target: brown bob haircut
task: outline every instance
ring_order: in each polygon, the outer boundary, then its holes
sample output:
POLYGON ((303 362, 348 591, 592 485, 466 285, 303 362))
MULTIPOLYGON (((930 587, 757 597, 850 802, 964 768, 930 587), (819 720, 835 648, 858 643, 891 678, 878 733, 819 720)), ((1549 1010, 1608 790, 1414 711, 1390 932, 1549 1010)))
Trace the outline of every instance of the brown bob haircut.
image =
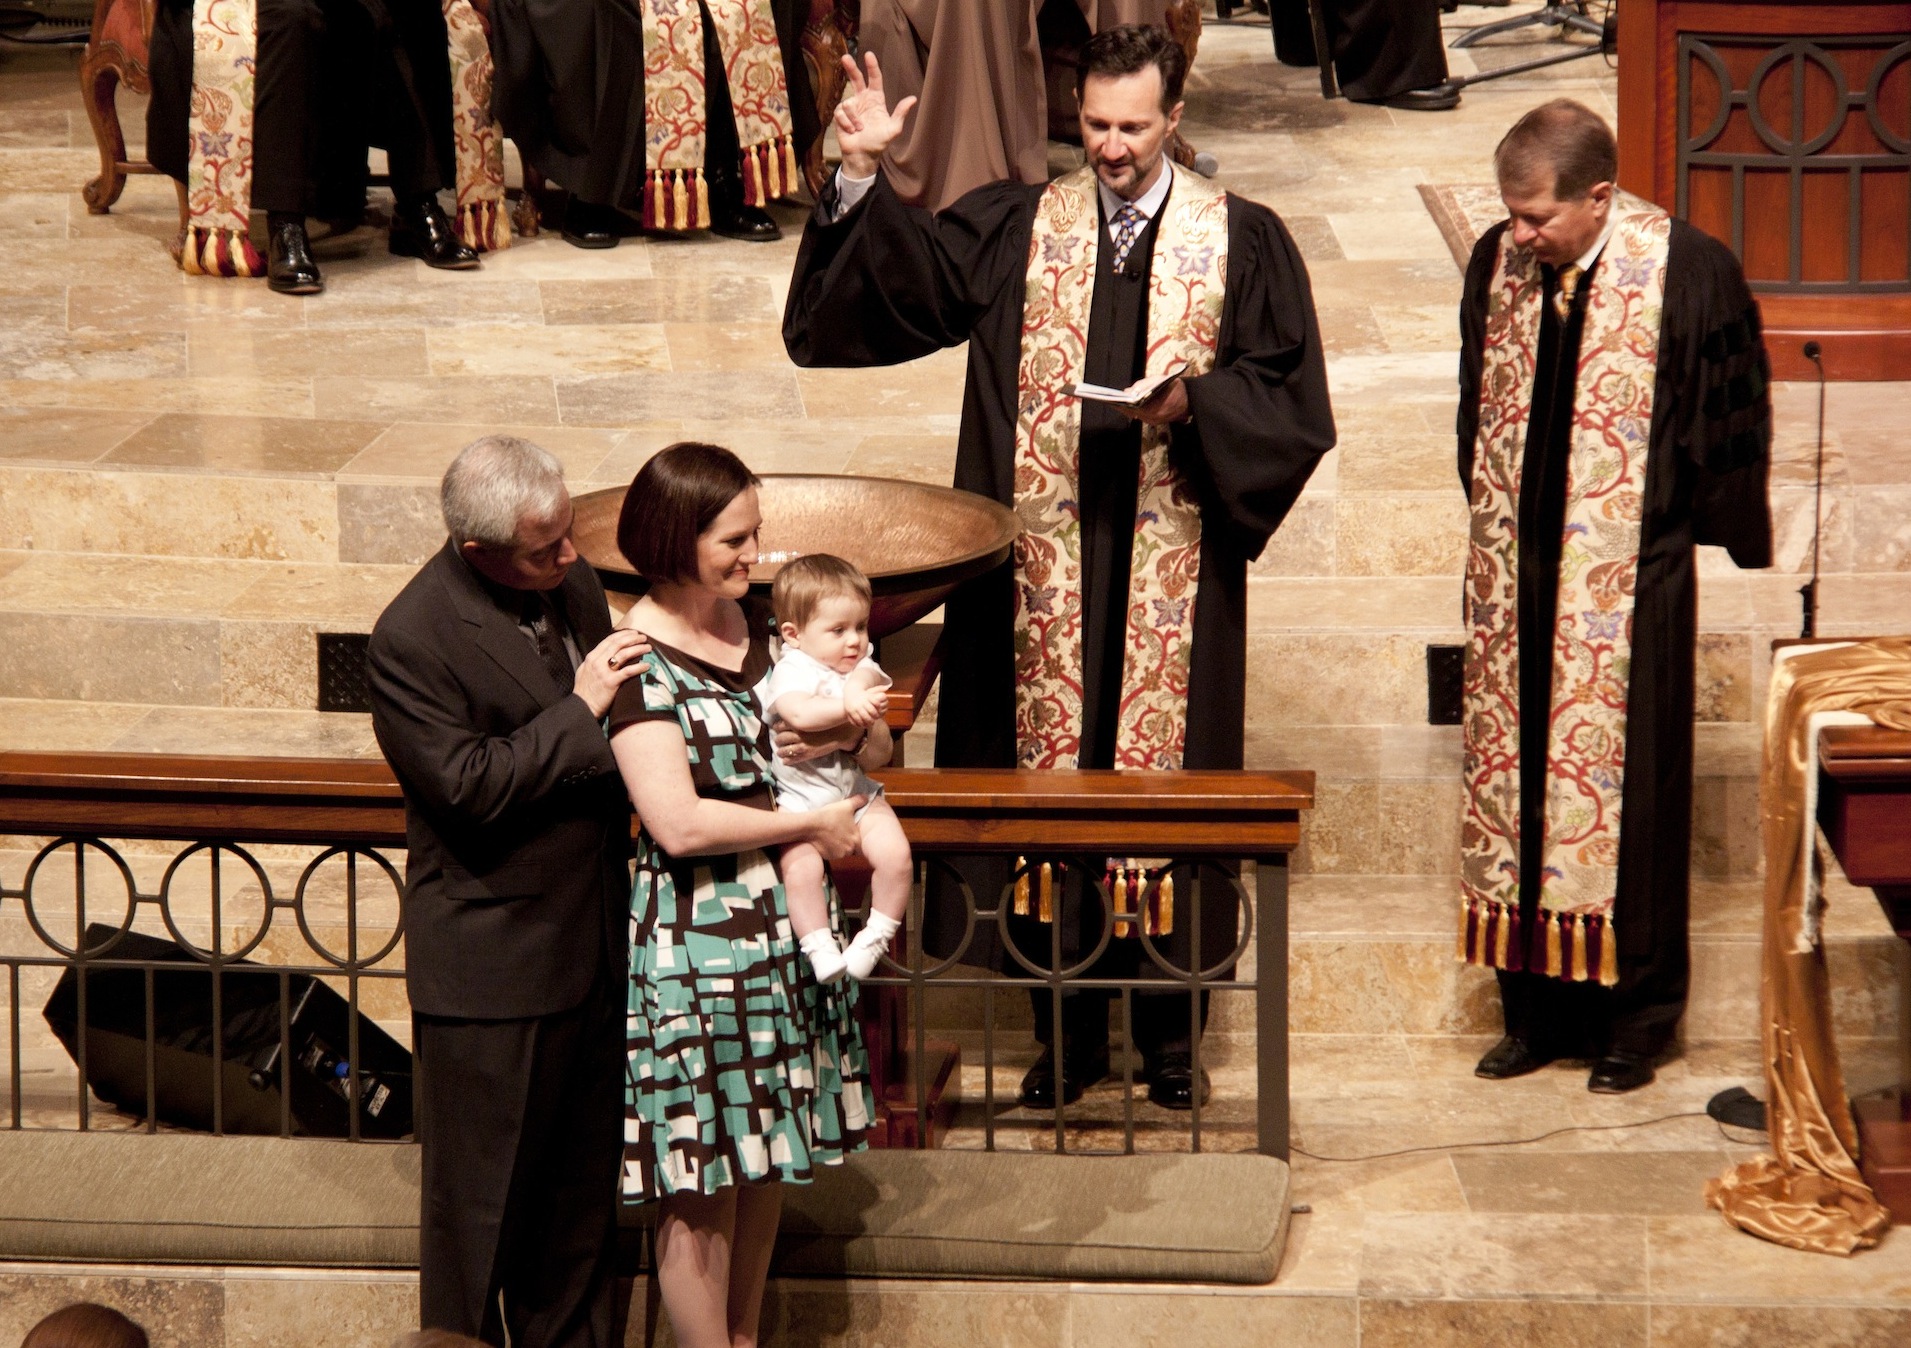
POLYGON ((149 1340, 145 1330, 117 1310, 95 1303, 82 1302, 67 1306, 47 1316, 29 1330, 20 1348, 148 1348, 149 1340))
POLYGON ((1494 161, 1497 178, 1502 190, 1537 191, 1547 187, 1550 174, 1553 199, 1562 202, 1581 200, 1598 184, 1616 180, 1617 152, 1615 137, 1605 121, 1593 110, 1573 100, 1561 98, 1544 103, 1525 114, 1505 135, 1495 150, 1494 161))
POLYGON ((1117 26, 1095 34, 1083 48, 1077 72, 1076 91, 1079 100, 1089 76, 1121 77, 1136 73, 1152 65, 1158 69, 1162 86, 1162 111, 1169 112, 1181 101, 1187 68, 1185 51, 1163 28, 1153 25, 1131 24, 1117 26))
POLYGON ((872 601, 872 588, 866 576, 851 563, 837 556, 819 553, 799 556, 784 564, 772 582, 771 599, 772 609, 779 624, 788 623, 800 628, 809 622, 825 598, 856 597, 866 608, 872 601))
POLYGON ((617 525, 617 546, 638 573, 653 582, 683 582, 697 577, 697 540, 737 496, 760 481, 729 449, 702 442, 677 442, 660 451, 642 466, 626 495, 617 525))

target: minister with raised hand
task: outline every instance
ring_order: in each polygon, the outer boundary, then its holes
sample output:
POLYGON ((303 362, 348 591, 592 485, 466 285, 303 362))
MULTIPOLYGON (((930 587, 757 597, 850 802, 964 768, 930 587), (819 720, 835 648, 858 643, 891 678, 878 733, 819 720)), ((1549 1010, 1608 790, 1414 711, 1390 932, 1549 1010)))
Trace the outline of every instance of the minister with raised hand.
MULTIPOLYGON (((1277 216, 1171 164, 1163 150, 1180 121, 1185 56, 1163 29, 1133 24, 1099 33, 1085 48, 1079 86, 1085 166, 1047 185, 998 182, 973 190, 939 214, 903 205, 876 167, 915 101, 888 108, 876 60, 850 70, 851 89, 835 116, 843 163, 804 233, 784 321, 785 346, 798 366, 888 366, 968 341, 968 369, 954 485, 1011 505, 1026 525, 1012 565, 949 600, 936 760, 939 766, 1164 769, 1242 767, 1247 562, 1258 555, 1334 439, 1322 351, 1304 263, 1277 216), (1134 408, 1072 396, 1079 382, 1120 388, 1180 368, 1185 371, 1134 408)), ((1108 1073, 1108 991, 1070 995, 1058 1055, 1048 995, 1033 998, 1041 1055, 1022 1085, 1023 1102, 1044 1109, 1073 1099, 1108 1073)), ((1185 1109, 1199 1090, 1191 1060, 1195 1029, 1185 993, 1137 994, 1131 1033, 1153 1101, 1185 1109)), ((1103 919, 1081 876, 1072 876, 1053 915, 1064 924, 1063 954, 1094 949, 1103 919)), ((1223 961, 1234 945, 1235 905, 1227 883, 1204 885, 1202 967, 1223 961)), ((1125 978, 1152 966, 1137 939, 1114 939, 1094 975, 1125 978)), ((960 940, 963 913, 932 902, 925 939, 947 951, 960 940)), ((1188 921, 1168 914, 1157 947, 1185 969, 1188 921)), ((1026 953, 1051 949, 1045 928, 1016 944, 1026 953)), ((986 906, 1006 876, 975 890, 986 906)))

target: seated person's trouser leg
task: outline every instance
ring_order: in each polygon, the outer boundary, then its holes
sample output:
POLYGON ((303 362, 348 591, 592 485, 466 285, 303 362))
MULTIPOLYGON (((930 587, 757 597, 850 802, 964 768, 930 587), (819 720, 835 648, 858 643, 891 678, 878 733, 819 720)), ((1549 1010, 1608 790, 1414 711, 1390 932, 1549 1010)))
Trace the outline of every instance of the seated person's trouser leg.
POLYGON ((258 47, 254 91, 252 208, 270 213, 304 215, 316 209, 316 185, 320 168, 320 129, 324 122, 323 83, 319 66, 326 20, 315 0, 257 0, 258 47))

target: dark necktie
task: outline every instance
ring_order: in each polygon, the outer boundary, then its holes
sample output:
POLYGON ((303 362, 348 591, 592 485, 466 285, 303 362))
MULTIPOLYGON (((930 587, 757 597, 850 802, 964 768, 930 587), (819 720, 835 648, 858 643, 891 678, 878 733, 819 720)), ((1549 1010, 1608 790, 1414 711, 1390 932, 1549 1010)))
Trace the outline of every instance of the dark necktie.
POLYGON ((1143 223, 1143 216, 1138 208, 1131 203, 1121 207, 1110 222, 1110 232, 1113 245, 1112 270, 1118 274, 1123 271, 1143 223))
POLYGON ((568 693, 574 686, 575 674, 553 609, 547 596, 541 591, 527 591, 524 599, 523 622, 531 629, 541 660, 559 688, 568 693))

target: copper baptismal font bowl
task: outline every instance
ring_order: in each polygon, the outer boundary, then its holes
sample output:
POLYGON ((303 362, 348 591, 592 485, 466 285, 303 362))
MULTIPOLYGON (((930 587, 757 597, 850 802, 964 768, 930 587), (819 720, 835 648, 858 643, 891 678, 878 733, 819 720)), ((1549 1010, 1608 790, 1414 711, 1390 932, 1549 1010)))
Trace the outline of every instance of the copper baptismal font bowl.
MULTIPOLYGON (((759 494, 763 518, 759 542, 761 559, 751 572, 752 589, 765 593, 783 563, 805 553, 831 553, 854 563, 870 578, 874 595, 869 630, 878 639, 909 626, 941 604, 960 582, 990 571, 1005 560, 1021 527, 1014 513, 997 502, 972 493, 905 480, 855 476, 764 474, 759 494)), ((617 487, 576 497, 575 544, 611 590, 640 594, 645 585, 616 546, 616 526, 627 488, 617 487)))

